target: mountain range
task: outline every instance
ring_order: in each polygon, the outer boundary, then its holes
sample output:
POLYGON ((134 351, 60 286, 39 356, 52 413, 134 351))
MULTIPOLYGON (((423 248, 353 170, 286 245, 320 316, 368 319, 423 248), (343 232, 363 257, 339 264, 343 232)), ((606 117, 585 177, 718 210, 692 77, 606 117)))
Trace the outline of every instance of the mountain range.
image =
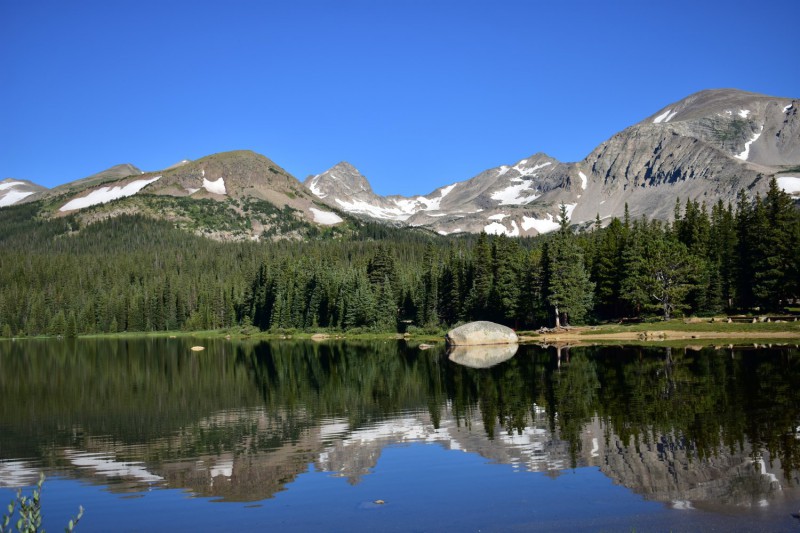
POLYGON ((410 197, 377 195, 363 175, 350 163, 342 162, 302 183, 268 158, 250 151, 227 152, 179 163, 161 171, 145 172, 130 164, 119 165, 88 177, 48 189, 25 180, 7 179, 0 181, 0 207, 39 200, 45 216, 75 215, 88 220, 138 211, 150 216, 170 219, 214 238, 228 239, 302 236, 301 227, 339 226, 350 216, 404 226, 420 227, 443 234, 483 232, 513 236, 534 235, 556 230, 562 203, 574 225, 623 216, 627 204, 631 216, 670 219, 677 200, 693 199, 709 204, 732 201, 741 189, 752 195, 763 194, 774 176, 785 191, 800 197, 800 99, 773 97, 730 89, 701 91, 665 107, 600 144, 581 161, 565 163, 540 152, 519 161, 489 169, 469 179, 442 186, 425 195, 410 197), (197 204, 216 211, 215 218, 198 214, 197 204))

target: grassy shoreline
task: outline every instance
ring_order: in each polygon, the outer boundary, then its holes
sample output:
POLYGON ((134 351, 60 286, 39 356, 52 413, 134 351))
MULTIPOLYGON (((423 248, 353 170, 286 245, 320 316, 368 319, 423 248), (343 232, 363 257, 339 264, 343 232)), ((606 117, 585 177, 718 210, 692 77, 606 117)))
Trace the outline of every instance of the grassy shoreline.
MULTIPOLYGON (((756 341, 800 340, 800 322, 782 322, 730 323, 720 320, 700 319, 678 320, 621 325, 617 324, 607 324, 595 326, 583 326, 546 332, 530 331, 518 331, 521 343, 558 344, 618 343, 622 341, 632 343, 660 344, 666 341, 707 341, 745 340, 756 341)), ((444 330, 440 333, 419 333, 411 334, 363 332, 264 332, 239 328, 216 330, 188 331, 126 332, 79 335, 81 339, 171 338, 223 339, 228 340, 310 340, 322 342, 348 340, 371 341, 405 340, 420 343, 436 343, 444 341, 444 330)), ((17 340, 28 339, 51 339, 57 337, 47 336, 30 337, 12 337, 17 340)))

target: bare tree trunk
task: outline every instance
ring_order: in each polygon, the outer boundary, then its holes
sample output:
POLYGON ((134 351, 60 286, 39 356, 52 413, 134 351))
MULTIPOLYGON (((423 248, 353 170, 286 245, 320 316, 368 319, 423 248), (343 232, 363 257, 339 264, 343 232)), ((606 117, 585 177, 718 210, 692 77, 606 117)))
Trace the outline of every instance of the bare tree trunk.
POLYGON ((555 307, 555 326, 556 328, 560 328, 560 318, 559 309, 557 305, 553 307, 555 307))

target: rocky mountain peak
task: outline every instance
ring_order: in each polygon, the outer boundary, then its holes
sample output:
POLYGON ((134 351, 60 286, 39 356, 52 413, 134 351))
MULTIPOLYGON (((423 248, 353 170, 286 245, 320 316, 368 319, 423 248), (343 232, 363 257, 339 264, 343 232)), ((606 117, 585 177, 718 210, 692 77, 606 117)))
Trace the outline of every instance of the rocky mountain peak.
POLYGON ((786 189, 800 188, 796 170, 800 165, 800 99, 774 97, 732 89, 712 89, 698 92, 664 107, 644 120, 621 131, 597 147, 582 162, 562 163, 542 153, 537 153, 512 165, 504 165, 486 170, 469 179, 441 187, 425 196, 404 197, 375 195, 364 178, 352 166, 343 164, 307 180, 306 184, 319 199, 348 212, 376 219, 400 221, 408 225, 426 227, 443 234, 481 231, 512 236, 531 235, 556 230, 560 204, 564 204, 573 223, 591 223, 598 215, 603 221, 622 216, 627 203, 633 216, 670 219, 676 198, 704 201, 708 204, 734 200, 738 191, 765 192, 770 176, 776 176, 786 189))
POLYGON ((354 166, 343 160, 324 172, 315 176, 309 176, 304 183, 314 195, 321 199, 331 196, 347 197, 351 198, 355 197, 369 201, 373 200, 374 194, 368 181, 354 166))

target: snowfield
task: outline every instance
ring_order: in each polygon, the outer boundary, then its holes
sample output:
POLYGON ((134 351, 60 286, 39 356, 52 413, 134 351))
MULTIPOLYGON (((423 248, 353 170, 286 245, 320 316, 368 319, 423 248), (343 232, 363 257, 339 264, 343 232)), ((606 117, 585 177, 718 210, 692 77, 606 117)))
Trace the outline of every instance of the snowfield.
POLYGON ((336 214, 328 211, 324 211, 311 207, 310 210, 312 212, 314 219, 316 223, 324 225, 334 225, 342 222, 344 220, 336 214))
POLYGON ((316 196, 320 198, 325 198, 327 195, 322 192, 317 186, 320 175, 316 175, 309 183, 308 187, 311 192, 316 196))
POLYGON ((91 206, 106 203, 118 199, 135 195, 137 193, 145 187, 161 178, 161 175, 151 179, 139 180, 134 181, 122 186, 104 187, 94 190, 85 196, 71 200, 58 210, 62 212, 81 209, 91 206))
POLYGON ((21 191, 9 190, 0 200, 0 207, 10 206, 15 204, 34 193, 33 191, 21 191))
POLYGON ((413 213, 399 207, 396 209, 384 208, 359 200, 355 200, 348 202, 337 198, 335 201, 346 211, 358 214, 366 214, 380 219, 391 220, 404 221, 411 217, 413 213))
POLYGON ((763 125, 758 133, 754 134, 751 140, 746 142, 744 149, 741 153, 734 156, 737 158, 744 161, 747 161, 749 157, 750 146, 760 137, 763 130, 763 125))
POLYGON ((670 113, 670 109, 667 109, 664 113, 656 117, 653 121, 653 123, 657 124, 662 122, 663 121, 668 117, 670 113))
POLYGON ((515 237, 520 235, 520 231, 519 227, 515 221, 511 221, 512 229, 509 229, 504 225, 498 222, 494 222, 484 227, 484 231, 488 234, 493 235, 505 235, 511 237, 515 237))
POLYGON ((12 181, 8 182, 0 183, 0 190, 5 190, 10 189, 19 185, 24 185, 24 183, 19 181, 12 181))
POLYGON ((668 108, 665 112, 655 118, 652 122, 656 124, 664 122, 665 123, 671 121, 678 112, 676 111, 672 112, 668 108))
MULTIPOLYGON (((560 226, 557 219, 548 213, 544 219, 539 219, 523 216, 522 227, 524 230, 535 229, 540 234, 551 232, 559 229, 560 226)), ((573 204, 565 204, 566 213, 568 218, 572 219, 572 213, 577 206, 577 203, 573 204)))
POLYGON ((557 223, 549 213, 544 219, 538 219, 524 216, 521 225, 523 229, 527 231, 531 229, 535 230, 540 234, 551 232, 560 228, 558 221, 557 223))
POLYGON ((582 190, 586 190, 587 186, 587 177, 584 173, 579 171, 579 176, 581 179, 581 186, 582 190))
POLYGON ((221 177, 214 181, 210 181, 203 177, 203 187, 209 192, 214 194, 225 195, 227 194, 224 179, 221 177))
POLYGON ((526 159, 521 161, 516 165, 512 168, 524 176, 534 174, 538 170, 547 166, 552 165, 552 162, 546 162, 527 168, 522 166, 529 161, 526 159))
POLYGON ((522 195, 523 191, 529 190, 533 184, 532 180, 518 184, 513 185, 495 192, 491 196, 492 199, 500 201, 500 205, 521 205, 529 203, 533 201, 540 196, 536 194, 528 195, 522 195))
POLYGON ((778 187, 787 193, 791 195, 800 195, 800 177, 787 176, 783 176, 776 179, 778 187))
POLYGON ((442 188, 441 190, 440 197, 443 198, 453 190, 458 184, 457 183, 442 188))

